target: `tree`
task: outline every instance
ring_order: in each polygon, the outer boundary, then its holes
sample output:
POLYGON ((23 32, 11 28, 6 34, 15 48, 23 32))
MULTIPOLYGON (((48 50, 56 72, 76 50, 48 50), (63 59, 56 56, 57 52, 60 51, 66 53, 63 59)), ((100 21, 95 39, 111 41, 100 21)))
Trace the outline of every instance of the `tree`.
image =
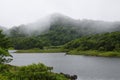
POLYGON ((5 37, 7 36, 3 34, 1 29, 0 31, 0 47, 4 49, 7 49, 11 46, 10 41, 8 37, 5 37))
POLYGON ((120 32, 113 32, 109 33, 99 34, 94 35, 86 36, 79 38, 67 43, 67 44, 64 45, 64 48, 67 49, 72 50, 70 49, 85 50, 91 50, 106 51, 115 51, 113 50, 118 51, 120 51, 120 32))
POLYGON ((8 49, 10 45, 9 40, 4 34, 3 35, 1 29, 0 32, 0 64, 9 63, 12 59, 12 57, 9 53, 7 49, 8 49))

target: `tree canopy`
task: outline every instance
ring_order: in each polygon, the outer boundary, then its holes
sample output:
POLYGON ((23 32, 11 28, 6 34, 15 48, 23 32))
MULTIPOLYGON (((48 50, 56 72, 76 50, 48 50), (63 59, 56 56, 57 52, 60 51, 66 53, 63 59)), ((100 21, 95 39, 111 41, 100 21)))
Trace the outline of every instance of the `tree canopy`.
POLYGON ((8 38, 3 34, 1 30, 0 31, 0 64, 7 63, 11 61, 12 60, 11 57, 12 57, 7 50, 10 46, 10 42, 8 38), (6 59, 6 57, 7 57, 7 58, 6 59))
POLYGON ((80 38, 67 43, 67 44, 64 45, 64 48, 69 49, 85 50, 92 50, 107 51, 120 51, 120 32, 110 32, 112 33, 108 33, 100 34, 92 35, 80 38))

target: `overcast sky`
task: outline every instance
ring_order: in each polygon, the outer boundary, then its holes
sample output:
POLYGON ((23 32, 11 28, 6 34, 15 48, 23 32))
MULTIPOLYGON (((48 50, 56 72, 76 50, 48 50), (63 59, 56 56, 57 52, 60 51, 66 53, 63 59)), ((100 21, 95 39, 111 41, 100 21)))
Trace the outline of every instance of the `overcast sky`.
POLYGON ((29 23, 34 22, 42 17, 46 16, 53 13, 60 13, 71 17, 75 19, 90 19, 97 20, 114 21, 120 21, 120 0, 0 0, 0 25, 4 26, 9 28, 15 25, 25 24, 29 23))

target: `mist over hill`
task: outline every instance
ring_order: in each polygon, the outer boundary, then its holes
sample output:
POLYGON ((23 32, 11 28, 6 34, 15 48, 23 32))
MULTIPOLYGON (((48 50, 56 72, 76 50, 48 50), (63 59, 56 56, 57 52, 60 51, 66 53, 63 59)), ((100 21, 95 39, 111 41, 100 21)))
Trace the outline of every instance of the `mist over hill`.
POLYGON ((57 14, 52 14, 47 16, 43 18, 38 20, 38 21, 32 23, 19 25, 20 26, 15 26, 9 29, 7 29, 3 27, 0 27, 3 29, 4 33, 8 35, 10 37, 16 38, 23 37, 38 37, 42 42, 42 40, 47 42, 51 44, 49 45, 62 45, 68 42, 77 38, 79 38, 83 36, 94 34, 110 32, 120 31, 120 22, 107 22, 103 21, 87 20, 88 19, 80 20, 76 20, 64 15, 56 13, 57 14))
POLYGON ((11 36, 15 36, 14 34, 18 35, 17 36, 21 35, 19 36, 28 35, 39 35, 44 33, 49 32, 49 30, 62 27, 62 28, 66 28, 66 30, 68 29, 72 29, 76 32, 81 35, 93 34, 97 33, 108 32, 119 31, 120 29, 120 22, 107 22, 103 21, 87 20, 88 19, 80 20, 76 20, 64 15, 60 14, 56 13, 58 14, 53 14, 45 17, 35 22, 28 24, 23 24, 19 26, 15 26, 10 29, 9 30, 9 35, 11 36))
POLYGON ((83 36, 96 34, 110 32, 120 31, 120 22, 107 22, 103 21, 87 20, 88 19, 80 20, 76 20, 64 15, 60 14, 53 14, 48 16, 47 16, 35 22, 28 24, 24 24, 17 26, 15 26, 9 29, 7 29, 3 27, 0 27, 3 29, 4 33, 8 35, 11 39, 11 43, 12 42, 15 49, 25 49, 39 47, 37 48, 42 48, 44 46, 57 46, 62 45, 71 41, 75 39, 83 37, 83 36), (24 44, 24 48, 23 46, 24 44))
POLYGON ((0 25, 0 29, 4 31, 7 30, 5 27, 1 26, 0 25))

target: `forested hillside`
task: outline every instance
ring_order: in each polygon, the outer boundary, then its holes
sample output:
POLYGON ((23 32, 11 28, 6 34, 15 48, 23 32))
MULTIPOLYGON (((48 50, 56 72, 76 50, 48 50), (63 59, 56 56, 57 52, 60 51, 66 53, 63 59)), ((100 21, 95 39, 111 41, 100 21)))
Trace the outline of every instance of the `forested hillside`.
POLYGON ((24 49, 39 48, 43 48, 45 46, 57 46, 62 45, 70 41, 87 35, 91 35, 101 33, 112 32, 116 31, 120 31, 120 22, 106 22, 102 21, 86 20, 76 20, 64 15, 60 14, 53 14, 43 19, 39 20, 36 22, 24 25, 16 26, 12 28, 5 30, 4 29, 4 33, 6 33, 11 39, 12 44, 13 42, 13 47, 16 49, 24 49))
POLYGON ((90 55, 103 56, 101 55, 108 56, 120 56, 119 52, 120 50, 120 32, 110 32, 112 33, 108 33, 100 34, 92 35, 80 38, 67 43, 67 44, 64 45, 64 48, 67 49, 68 49, 68 51, 73 54, 81 54, 85 55, 84 54, 90 55), (107 53, 107 55, 103 54, 98 55, 100 54, 96 52, 88 52, 90 51, 97 51, 101 53, 110 52, 112 51, 112 53, 107 53), (86 51, 85 53, 81 51, 86 51), (92 53, 93 54, 88 54, 88 53, 92 53), (118 52, 117 54, 115 53, 118 52))
POLYGON ((112 33, 108 33, 100 34, 92 35, 80 38, 67 43, 64 47, 67 49, 71 49, 84 50, 92 50, 107 51, 120 50, 120 32, 110 32, 112 33))
MULTIPOLYGON (((107 22, 103 21, 87 20, 88 19, 80 20, 76 20, 64 15, 60 14, 54 14, 50 15, 46 17, 43 19, 41 19, 35 22, 28 24, 23 24, 19 26, 15 26, 9 29, 8 28, 7 34, 12 37, 19 37, 23 36, 21 37, 28 36, 33 36, 49 33, 51 30, 56 32, 58 31, 54 31, 57 29, 58 30, 64 29, 64 31, 60 31, 62 32, 60 33, 65 32, 70 29, 71 30, 72 30, 80 35, 94 34, 98 33, 107 32, 119 31, 120 29, 120 22, 107 22)), ((72 32, 71 34, 73 34, 72 32)))

